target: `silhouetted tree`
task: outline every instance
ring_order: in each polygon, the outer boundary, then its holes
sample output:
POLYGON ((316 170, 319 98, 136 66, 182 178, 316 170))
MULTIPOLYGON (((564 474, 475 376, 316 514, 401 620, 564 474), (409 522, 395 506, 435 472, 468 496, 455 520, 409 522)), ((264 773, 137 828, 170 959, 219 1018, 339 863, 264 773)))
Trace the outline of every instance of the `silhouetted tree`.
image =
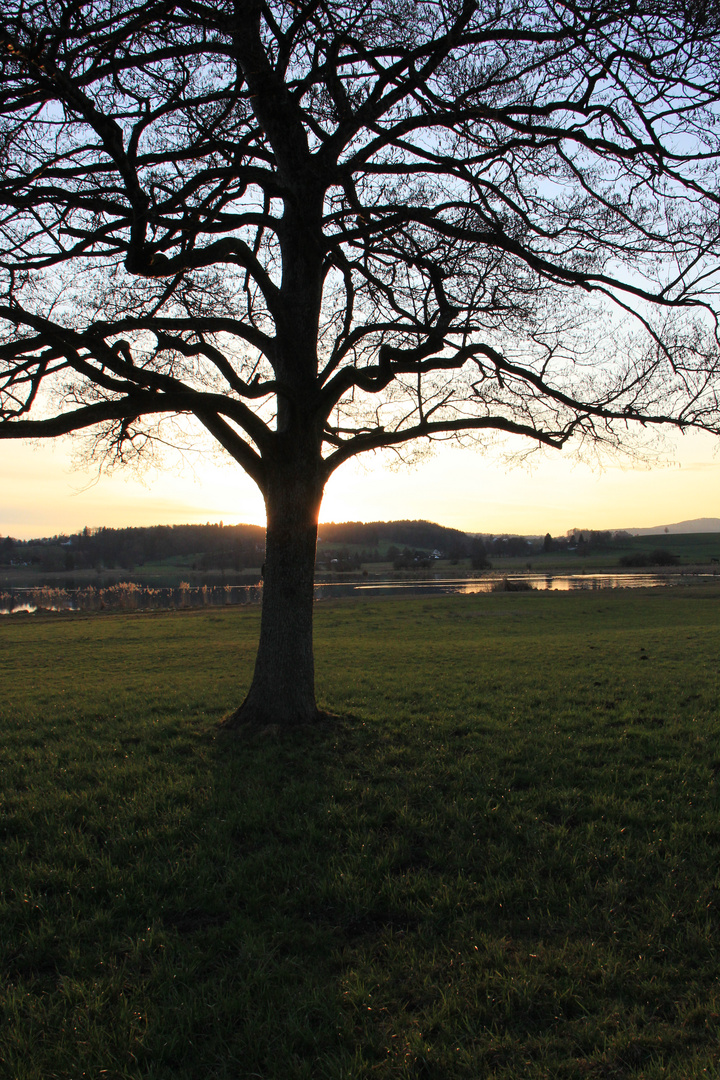
POLYGON ((238 718, 287 723, 316 717, 312 648, 313 573, 318 513, 325 483, 333 471, 355 455, 416 440, 501 431, 552 447, 621 442, 636 423, 718 429, 717 348, 710 304, 717 257, 718 18, 709 5, 641 0, 631 5, 580 0, 453 0, 423 3, 314 0, 5 0, 0 36, 0 437, 25 439, 88 430, 98 453, 125 462, 171 435, 169 423, 189 416, 205 428, 258 484, 266 501, 267 529, 262 625, 254 679, 238 718))
POLYGON ((490 565, 485 544, 481 538, 475 537, 469 542, 469 551, 472 568, 476 570, 488 569, 490 565))
POLYGON ((459 561, 467 556, 468 552, 468 545, 466 537, 459 537, 450 542, 447 548, 447 556, 452 565, 456 565, 459 561))
POLYGON ((6 565, 11 563, 16 553, 16 541, 10 536, 3 537, 5 538, 0 537, 0 563, 6 565))

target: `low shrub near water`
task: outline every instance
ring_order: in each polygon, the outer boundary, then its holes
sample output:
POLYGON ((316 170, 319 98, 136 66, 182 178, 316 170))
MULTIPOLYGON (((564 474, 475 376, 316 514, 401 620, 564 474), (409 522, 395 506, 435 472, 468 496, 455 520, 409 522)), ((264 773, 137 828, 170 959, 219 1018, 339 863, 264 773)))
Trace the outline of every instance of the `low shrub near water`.
POLYGON ((638 568, 652 566, 667 567, 679 565, 681 558, 665 549, 658 549, 648 553, 639 552, 626 555, 620 558, 619 565, 626 567, 633 567, 638 568))
POLYGON ((492 587, 492 592, 522 592, 533 591, 534 587, 529 581, 521 579, 510 579, 505 577, 494 583, 492 587))
POLYGON ((289 1078, 293 1080, 535 1080, 700 1078, 716 1076, 720 1035, 720 724, 716 657, 720 654, 720 590, 505 594, 413 600, 329 602, 317 608, 317 669, 321 704, 342 718, 311 731, 228 738, 217 722, 241 698, 251 674, 260 611, 250 608, 0 623, 0 768, 3 778, 0 832, 0 1072, 16 1080, 289 1078))

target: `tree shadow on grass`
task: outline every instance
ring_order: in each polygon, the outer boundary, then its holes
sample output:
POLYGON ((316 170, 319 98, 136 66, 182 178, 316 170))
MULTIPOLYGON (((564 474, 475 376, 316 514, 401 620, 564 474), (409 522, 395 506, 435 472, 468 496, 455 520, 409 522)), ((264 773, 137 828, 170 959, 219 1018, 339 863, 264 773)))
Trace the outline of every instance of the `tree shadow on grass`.
MULTIPOLYGON (((212 742, 213 794, 197 825, 214 835, 214 858, 198 846, 191 875, 204 883, 189 910, 195 943, 205 942, 205 976, 188 1005, 201 1064, 219 1076, 230 1060, 248 1076, 526 1077, 547 1075, 644 1076, 666 1066, 692 1072, 691 1062, 711 1061, 718 1032, 716 968, 710 960, 708 926, 696 909, 704 872, 713 866, 712 843, 690 857, 679 841, 671 852, 654 850, 643 800, 623 799, 565 738, 518 746, 473 724, 372 724, 352 715, 288 733, 266 731, 212 742), (213 1003, 199 1013, 198 1000, 213 1003)), ((642 763, 631 749, 627 755, 628 790, 644 776, 642 763)))
MULTIPOLYGON (((710 961, 707 919, 697 917, 714 859, 712 837, 689 857, 658 817, 643 818, 639 801, 623 801, 566 739, 512 741, 511 732, 472 723, 366 722, 353 715, 284 733, 265 730, 238 737, 212 729, 206 714, 155 718, 141 734, 132 722, 96 730, 93 761, 69 758, 43 816, 15 822, 25 861, 24 900, 11 903, 16 945, 5 954, 11 988, 8 1062, 35 1061, 16 1075, 72 1077, 107 1069, 107 1076, 173 1078, 460 1077, 651 1076, 656 1066, 693 1076, 688 1063, 709 1061, 717 1037, 716 970, 710 961), (652 848, 652 829, 661 825, 665 846, 652 848)), ((642 780, 629 749, 628 779, 642 780)))

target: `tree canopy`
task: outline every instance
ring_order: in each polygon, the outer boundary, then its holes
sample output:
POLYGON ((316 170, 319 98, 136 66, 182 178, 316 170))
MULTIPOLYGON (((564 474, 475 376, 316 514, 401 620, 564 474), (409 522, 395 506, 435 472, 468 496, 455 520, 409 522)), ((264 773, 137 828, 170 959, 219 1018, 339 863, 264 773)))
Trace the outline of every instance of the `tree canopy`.
POLYGON ((551 446, 621 443, 636 424, 720 430, 718 336, 720 20, 709 4, 658 0, 600 4, 593 0, 392 0, 7 0, 0 40, 0 438, 90 433, 99 451, 126 460, 163 437, 166 421, 193 416, 259 484, 268 508, 268 584, 281 551, 299 545, 280 577, 286 611, 300 563, 307 565, 323 486, 334 469, 354 455, 419 439, 503 431, 551 446))

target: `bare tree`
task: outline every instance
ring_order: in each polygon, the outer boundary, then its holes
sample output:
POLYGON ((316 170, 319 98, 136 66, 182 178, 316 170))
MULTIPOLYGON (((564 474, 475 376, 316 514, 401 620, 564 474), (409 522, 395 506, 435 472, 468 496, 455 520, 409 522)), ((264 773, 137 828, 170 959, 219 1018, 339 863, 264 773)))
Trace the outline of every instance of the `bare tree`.
POLYGON ((185 417, 198 421, 260 486, 267 510, 267 547, 261 635, 253 683, 237 718, 287 723, 316 717, 312 648, 313 575, 318 513, 325 482, 338 465, 363 452, 462 433, 507 432, 550 447, 621 444, 637 425, 720 430, 716 303, 719 220, 718 173, 720 28, 709 4, 661 0, 608 3, 582 0, 7 0, 0 36, 0 230, 0 438, 58 436, 87 429, 99 449, 124 461, 163 436, 163 424, 185 417))

